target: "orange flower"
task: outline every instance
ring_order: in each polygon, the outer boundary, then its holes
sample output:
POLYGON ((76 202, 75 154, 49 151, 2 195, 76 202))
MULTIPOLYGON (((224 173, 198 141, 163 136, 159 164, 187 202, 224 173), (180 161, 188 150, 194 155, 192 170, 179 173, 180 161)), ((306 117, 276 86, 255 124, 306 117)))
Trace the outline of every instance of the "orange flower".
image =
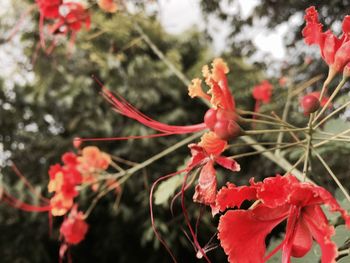
POLYGON ((115 13, 117 11, 118 7, 118 5, 114 2, 116 1, 110 0, 97 0, 98 5, 103 11, 111 13, 115 13))
POLYGON ((73 198, 69 198, 65 197, 62 193, 58 193, 50 200, 51 210, 52 215, 57 216, 61 216, 65 215, 68 211, 73 205, 73 198))
POLYGON ((83 147, 82 154, 78 159, 80 163, 79 169, 80 169, 83 174, 92 174, 107 169, 111 161, 111 159, 109 155, 99 150, 97 147, 93 146, 89 146, 84 148, 83 147))

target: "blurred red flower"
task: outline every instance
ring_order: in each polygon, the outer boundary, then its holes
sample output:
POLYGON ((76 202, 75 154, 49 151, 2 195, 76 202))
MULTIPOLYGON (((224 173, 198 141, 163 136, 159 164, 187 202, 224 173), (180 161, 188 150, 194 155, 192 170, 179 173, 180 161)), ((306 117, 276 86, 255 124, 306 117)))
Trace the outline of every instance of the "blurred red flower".
POLYGON ((345 16, 342 25, 342 30, 343 32, 339 39, 337 36, 335 36, 329 29, 325 32, 322 31, 323 25, 319 21, 318 16, 318 12, 313 5, 305 10, 306 13, 304 19, 305 17, 306 24, 302 32, 304 39, 306 44, 310 45, 315 44, 319 46, 323 60, 329 65, 329 75, 327 81, 328 83, 338 72, 342 71, 347 63, 350 62, 350 16, 345 16))

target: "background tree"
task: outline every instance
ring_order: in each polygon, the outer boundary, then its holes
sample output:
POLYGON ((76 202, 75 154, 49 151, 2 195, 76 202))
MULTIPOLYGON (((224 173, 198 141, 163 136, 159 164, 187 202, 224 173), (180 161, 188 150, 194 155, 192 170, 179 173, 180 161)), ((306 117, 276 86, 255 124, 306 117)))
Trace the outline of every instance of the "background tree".
MULTIPOLYGON (((207 107, 199 101, 192 100, 188 97, 186 87, 144 41, 137 28, 136 22, 144 32, 172 64, 189 78, 200 75, 201 67, 213 58, 207 40, 201 32, 189 31, 180 36, 166 34, 154 16, 148 16, 143 12, 133 15, 121 12, 113 15, 106 14, 100 11, 93 11, 91 31, 79 33, 74 53, 69 57, 65 40, 48 56, 37 48, 39 37, 37 28, 38 14, 33 15, 32 26, 21 36, 21 43, 25 45, 25 54, 28 61, 36 61, 28 67, 35 77, 33 81, 22 85, 7 86, 4 79, 0 84, 0 112, 1 146, 11 156, 5 160, 14 162, 31 182, 47 197, 48 167, 59 161, 62 153, 73 150, 72 141, 74 137, 108 137, 150 134, 152 132, 138 123, 116 114, 100 93, 101 87, 90 77, 94 75, 113 91, 117 92, 146 114, 160 121, 177 125, 201 122, 207 107)), ((91 227, 86 240, 72 251, 74 262, 150 262, 168 261, 168 256, 154 236, 149 218, 148 198, 150 186, 155 179, 174 171, 184 164, 189 155, 189 149, 184 148, 138 173, 125 184, 120 205, 115 207, 115 197, 112 193, 102 200, 88 219, 91 227)), ((58 233, 54 232, 52 237, 48 236, 48 221, 44 215, 29 214, 1 205, 0 220, 2 235, 0 242, 0 256, 3 262, 55 262, 58 258, 58 233)), ((246 58, 237 52, 237 47, 222 55, 226 59, 231 69, 229 84, 240 108, 250 110, 255 106, 251 95, 251 88, 266 77, 257 67, 246 63, 246 58)), ((108 153, 137 163, 146 159, 180 140, 181 135, 163 138, 94 143, 108 153)), ((165 202, 155 208, 157 224, 163 236, 170 244, 176 255, 181 255, 183 262, 194 262, 195 253, 185 234, 181 235, 181 227, 185 228, 180 206, 176 204, 177 217, 172 217, 168 208, 169 204, 165 202)), ((253 156, 238 159, 246 176, 234 175, 238 182, 244 182, 253 176, 260 178, 282 170, 262 157, 253 156)), ((18 179, 7 162, 1 170, 3 186, 12 190, 12 194, 26 200, 33 201, 23 185, 18 179)), ((217 1, 202 1, 204 12, 218 14, 225 19, 232 19, 234 33, 250 20, 238 22, 239 17, 230 17, 222 12, 217 1)), ((261 111, 270 112, 273 108, 280 117, 284 107, 283 97, 288 91, 278 86, 278 77, 271 79, 277 91, 274 95, 275 104, 263 106, 261 111)), ((202 240, 207 240, 215 231, 210 213, 206 213, 202 219, 199 233, 202 240)), ((337 167, 338 174, 346 176, 349 167, 338 159, 330 157, 331 164, 337 167)), ((199 212, 198 205, 191 203, 193 190, 186 195, 189 212, 195 219, 199 212)), ((220 248, 209 254, 213 261, 220 262, 227 259, 220 248)), ((349 153, 349 149, 340 144, 331 144, 324 151, 341 151, 345 154, 349 153)), ((26 9, 20 1, 13 1, 13 5, 18 9, 17 17, 26 9)), ((289 117, 297 124, 306 122, 300 113, 289 117)), ((233 148, 232 154, 238 154, 251 149, 247 146, 233 148)), ((266 15, 263 10, 271 8, 265 1, 260 7, 261 11, 252 15, 266 15)), ((262 135, 259 140, 276 141, 276 136, 262 135)), ((298 151, 284 151, 293 160, 297 159, 298 151)), ((319 178, 315 171, 316 179, 330 185, 330 179, 319 178)), ((294 100, 291 107, 298 110, 298 101, 294 100)), ((84 205, 88 207, 87 196, 81 198, 84 205)), ((0 29, 8 32, 12 28, 4 26, 0 29)), ((298 79, 290 85, 300 84, 298 79)), ((285 72, 293 73, 288 67, 285 72)), ((60 222, 56 219, 54 227, 60 222)))

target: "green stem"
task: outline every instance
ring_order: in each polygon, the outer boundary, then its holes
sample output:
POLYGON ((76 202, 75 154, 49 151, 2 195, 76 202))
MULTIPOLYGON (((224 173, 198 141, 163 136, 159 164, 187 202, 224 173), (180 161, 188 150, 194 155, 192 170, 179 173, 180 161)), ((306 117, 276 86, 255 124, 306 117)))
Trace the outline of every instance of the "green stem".
MULTIPOLYGON (((282 115, 282 121, 285 122, 286 122, 288 115, 291 103, 292 93, 291 94, 292 88, 292 86, 291 85, 288 89, 288 92, 286 101, 284 109, 282 115)), ((278 135, 276 143, 279 144, 283 141, 284 133, 282 132, 281 131, 278 135)), ((276 149, 275 154, 278 155, 280 154, 280 149, 276 149)))
POLYGON ((190 80, 179 70, 167 59, 163 53, 151 40, 144 32, 142 28, 136 23, 134 23, 134 25, 136 30, 140 35, 143 39, 149 46, 156 55, 166 64, 181 81, 187 86, 190 84, 190 80))
POLYGON ((303 159, 304 161, 305 156, 305 152, 297 161, 284 175, 286 175, 292 173, 292 172, 302 161, 303 159))
MULTIPOLYGON (((333 100, 340 90, 344 85, 345 84, 347 79, 345 78, 343 78, 334 91, 330 97, 322 108, 321 110, 317 115, 313 121, 312 124, 315 125, 317 121, 322 115, 333 100)), ((320 100, 321 100, 323 95, 321 91, 320 100)), ((325 88, 323 87, 322 91, 325 92, 323 89, 325 88)))
POLYGON ((340 137, 345 134, 350 133, 350 129, 348 129, 340 133, 335 135, 324 141, 316 144, 315 143, 314 148, 317 148, 331 141, 332 140, 337 138, 340 137))
POLYGON ((284 122, 277 118, 269 116, 269 115, 264 114, 251 111, 244 110, 238 109, 236 109, 237 113, 240 115, 253 115, 264 118, 271 120, 275 122, 278 122, 285 125, 286 126, 291 128, 295 128, 296 127, 288 123, 284 122))
POLYGON ((289 127, 291 126, 282 123, 269 121, 255 119, 251 119, 240 117, 239 120, 239 122, 243 122, 252 123, 257 123, 273 125, 280 126, 285 127, 283 126, 289 127))
POLYGON ((349 101, 343 105, 328 115, 319 122, 315 127, 315 129, 317 128, 329 119, 339 112, 345 108, 349 105, 350 105, 350 101, 349 101))
POLYGON ((312 152, 317 156, 317 157, 328 172, 331 176, 332 178, 343 193, 347 200, 350 202, 350 197, 348 193, 336 176, 325 161, 321 156, 320 154, 315 151, 312 152))
POLYGON ((165 156, 171 153, 181 147, 200 137, 203 133, 204 132, 200 132, 188 137, 181 141, 173 145, 159 153, 155 155, 141 163, 129 169, 124 172, 120 172, 109 176, 101 177, 100 176, 99 180, 104 180, 112 178, 118 178, 122 176, 122 177, 119 181, 120 184, 122 184, 130 178, 133 174, 151 164, 165 156))
MULTIPOLYGON (((275 155, 269 151, 263 151, 267 149, 266 148, 260 145, 254 145, 253 148, 257 150, 262 152, 262 155, 278 165, 280 167, 286 171, 293 169, 293 175, 301 181, 303 180, 303 176, 301 172, 297 169, 293 168, 293 165, 288 162, 284 157, 275 155)), ((240 137, 240 139, 248 143, 256 143, 256 142, 252 137, 248 136, 244 136, 240 137)), ((310 179, 306 178, 306 182, 315 183, 310 179)))
POLYGON ((298 145, 299 145, 305 142, 306 141, 300 141, 302 142, 297 142, 288 144, 283 146, 278 146, 266 149, 265 147, 264 150, 252 152, 239 154, 231 156, 229 157, 235 159, 243 157, 250 156, 258 154, 269 151, 269 152, 273 151, 277 149, 283 149, 298 145))
POLYGON ((305 131, 309 129, 307 128, 297 128, 293 129, 286 129, 270 130, 252 130, 244 131, 244 135, 255 135, 271 133, 288 132, 305 131))
POLYGON ((308 125, 307 145, 306 148, 304 164, 303 169, 303 174, 304 180, 305 180, 308 169, 308 165, 310 153, 311 148, 312 134, 313 130, 312 127, 312 123, 314 115, 315 114, 310 114, 308 125))

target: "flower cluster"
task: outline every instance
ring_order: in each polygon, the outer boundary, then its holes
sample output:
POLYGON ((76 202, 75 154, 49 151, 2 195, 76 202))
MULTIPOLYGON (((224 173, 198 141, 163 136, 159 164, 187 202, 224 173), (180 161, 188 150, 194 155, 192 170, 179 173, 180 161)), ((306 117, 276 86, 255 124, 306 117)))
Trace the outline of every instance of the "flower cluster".
POLYGON ((74 198, 78 195, 77 186, 83 183, 91 184, 94 189, 98 188, 97 180, 100 173, 108 168, 111 161, 109 155, 101 151, 96 147, 91 146, 83 148, 80 157, 71 152, 65 153, 62 157, 63 165, 57 164, 51 166, 49 172, 50 180, 48 186, 48 191, 56 194, 50 199, 51 211, 54 216, 61 216, 67 213, 68 210, 71 209, 74 203, 74 198))
POLYGON ((36 3, 39 9, 40 15, 40 20, 39 24, 40 30, 40 40, 42 48, 47 52, 48 52, 54 48, 56 40, 54 39, 52 46, 49 50, 46 50, 46 43, 44 35, 44 29, 45 19, 54 22, 49 24, 48 29, 50 35, 54 36, 59 35, 63 35, 65 36, 71 33, 71 42, 74 43, 76 35, 76 33, 80 31, 84 25, 87 30, 90 28, 90 15, 88 11, 82 4, 75 2, 70 2, 59 0, 36 0, 36 3))

